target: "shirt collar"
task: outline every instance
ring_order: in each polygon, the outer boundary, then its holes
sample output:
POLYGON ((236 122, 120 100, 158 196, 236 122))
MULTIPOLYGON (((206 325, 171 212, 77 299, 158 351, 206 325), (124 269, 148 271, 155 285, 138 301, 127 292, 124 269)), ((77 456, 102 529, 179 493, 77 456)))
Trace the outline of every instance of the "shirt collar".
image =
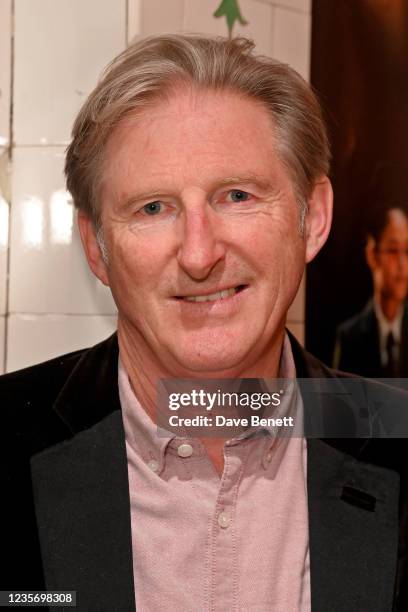
POLYGON ((374 308, 375 312, 378 322, 380 330, 381 335, 386 339, 391 331, 393 335, 396 342, 400 341, 401 332, 401 328, 403 313, 403 307, 401 306, 393 320, 389 321, 385 316, 378 301, 374 299, 374 308))
POLYGON ((261 427, 257 429, 265 435, 265 440, 262 463, 263 468, 266 469, 270 466, 271 459, 277 455, 282 459, 284 452, 291 437, 303 437, 303 402, 300 390, 296 380, 296 368, 290 341, 289 337, 285 332, 279 367, 279 377, 282 383, 284 393, 281 396, 281 402, 273 416, 276 418, 287 416, 292 416, 294 420, 294 425, 293 429, 288 429, 283 427, 261 427))
POLYGON ((131 386, 128 375, 119 356, 118 371, 118 382, 120 402, 122 409, 123 419, 126 441, 137 454, 147 463, 153 460, 158 462, 157 474, 161 472, 164 466, 164 456, 168 445, 176 436, 172 433, 162 431, 160 436, 158 435, 157 426, 141 405, 131 386))
MULTIPOLYGON (((118 382, 120 402, 121 403, 126 441, 137 454, 147 463, 152 460, 158 461, 158 474, 163 470, 166 451, 168 447, 175 448, 187 440, 175 434, 161 429, 159 437, 156 425, 141 405, 131 386, 128 375, 119 356, 118 371, 118 382)), ((274 418, 281 418, 285 416, 293 416, 295 425, 293 431, 284 431, 282 427, 266 427, 262 426, 252 427, 239 436, 228 441, 229 445, 239 444, 242 440, 257 437, 264 437, 262 458, 262 464, 265 469, 269 466, 272 452, 275 452, 278 445, 286 446, 285 442, 293 435, 301 436, 303 432, 303 404, 300 391, 296 382, 296 369, 289 337, 285 334, 279 366, 279 378, 282 382, 283 388, 280 404, 273 413, 274 418)), ((188 442, 197 452, 202 447, 198 439, 188 438, 188 442)))

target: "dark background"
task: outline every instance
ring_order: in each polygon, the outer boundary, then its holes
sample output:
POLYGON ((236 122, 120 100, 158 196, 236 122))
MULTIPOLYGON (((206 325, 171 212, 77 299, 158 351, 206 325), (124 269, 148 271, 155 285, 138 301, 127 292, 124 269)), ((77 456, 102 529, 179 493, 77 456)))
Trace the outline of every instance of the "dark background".
POLYGON ((365 235, 365 219, 378 200, 392 199, 394 203, 408 199, 408 0, 314 0, 312 14, 312 38, 311 81, 324 107, 333 156, 331 176, 335 197, 333 229, 328 242, 319 256, 308 267, 306 287, 306 345, 309 351, 331 365, 336 326, 363 308, 371 294, 371 278, 364 257, 365 235))

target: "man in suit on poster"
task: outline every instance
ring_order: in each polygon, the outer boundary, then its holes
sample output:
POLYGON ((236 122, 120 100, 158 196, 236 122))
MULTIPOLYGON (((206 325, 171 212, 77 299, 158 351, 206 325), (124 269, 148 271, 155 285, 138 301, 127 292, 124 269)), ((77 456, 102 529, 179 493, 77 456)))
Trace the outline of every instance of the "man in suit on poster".
POLYGON ((381 378, 408 377, 408 306, 406 301, 408 290, 408 218, 406 208, 391 204, 384 204, 373 208, 367 234, 366 260, 372 274, 373 288, 373 296, 362 311, 339 326, 335 350, 334 367, 364 376, 381 378))
MULTIPOLYGON (((66 164, 67 183, 79 212, 79 227, 88 262, 95 275, 112 290, 118 309, 118 333, 94 346, 0 378, 3 426, 1 445, 1 549, 6 563, 1 579, 2 590, 77 590, 77 608, 86 611, 230 610, 375 611, 405 609, 407 576, 405 518, 408 506, 403 445, 375 439, 322 439, 276 435, 274 427, 254 427, 233 438, 181 436, 169 430, 157 436, 156 388, 160 379, 247 379, 300 378, 329 380, 342 396, 347 376, 334 372, 307 353, 285 329, 286 314, 299 286, 306 263, 314 258, 327 239, 331 224, 332 194, 329 178, 329 148, 319 105, 309 86, 292 69, 269 58, 256 56, 250 41, 164 34, 132 45, 112 63, 76 118, 66 164)), ((306 431, 330 415, 295 387, 283 397, 279 410, 284 419, 293 413, 304 421, 306 431)), ((347 431, 352 436, 357 407, 346 398, 336 407, 349 417, 347 431)), ((400 400, 399 391, 385 391, 388 401, 400 400)), ((370 383, 361 383, 365 393, 373 389, 370 383)))

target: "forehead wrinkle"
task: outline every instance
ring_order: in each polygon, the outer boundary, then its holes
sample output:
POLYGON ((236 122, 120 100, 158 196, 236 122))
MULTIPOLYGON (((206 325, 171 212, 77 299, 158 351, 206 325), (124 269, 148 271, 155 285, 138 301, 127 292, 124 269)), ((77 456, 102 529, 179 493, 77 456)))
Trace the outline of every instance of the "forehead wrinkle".
MULTIPOLYGON (((133 127, 139 128, 143 135, 143 139, 138 142, 144 152, 149 152, 150 148, 156 149, 164 136, 161 123, 170 120, 178 125, 181 144, 185 134, 189 138, 190 124, 194 126, 195 130, 203 129, 207 151, 211 144, 218 148, 219 144, 219 139, 223 140, 225 127, 232 127, 228 124, 225 126, 216 109, 223 111, 226 104, 230 105, 236 103, 249 105, 252 111, 263 114, 263 124, 265 117, 271 131, 270 146, 275 153, 275 125, 267 111, 263 106, 250 98, 228 91, 219 92, 211 90, 201 92, 182 89, 178 94, 170 96, 168 100, 157 99, 153 104, 123 118, 112 134, 107 145, 107 150, 121 148, 122 136, 127 142, 127 136, 133 127), (220 127, 218 136, 213 134, 214 142, 209 142, 207 133, 208 121, 220 127), (210 102, 210 109, 207 108, 207 102, 210 102), (157 133, 161 136, 157 140, 157 133)), ((240 139, 251 138, 257 131, 265 131, 257 123, 253 121, 248 132, 248 126, 240 125, 238 130, 233 130, 240 139), (243 128, 247 129, 243 134, 243 128)))
MULTIPOLYGON (((193 125, 200 130, 207 129, 209 118, 213 117, 213 111, 207 113, 204 101, 214 99, 224 107, 226 101, 248 102, 252 108, 257 107, 252 100, 242 99, 234 93, 208 91, 201 99, 196 94, 169 98, 168 104, 159 101, 136 115, 125 117, 112 134, 106 147, 110 164, 106 164, 104 177, 109 184, 117 171, 124 173, 127 184, 132 183, 136 187, 134 195, 131 189, 126 192, 116 180, 116 193, 110 193, 117 204, 127 198, 156 197, 163 194, 172 195, 187 185, 209 190, 235 183, 245 183, 254 184, 264 190, 270 191, 282 172, 286 174, 284 169, 270 165, 262 171, 262 177, 246 165, 245 147, 240 147, 242 154, 237 156, 233 151, 234 147, 226 140, 222 124, 215 134, 212 131, 212 139, 205 138, 205 147, 201 146, 204 139, 198 138, 196 155, 191 156, 181 175, 180 171, 184 162, 184 136, 188 137, 190 143, 189 125, 193 125), (179 128, 180 142, 169 144, 168 139, 162 140, 161 120, 154 112, 156 107, 163 120, 171 118, 173 122, 176 116, 182 115, 179 128), (149 166, 149 157, 157 152, 161 155, 160 169, 157 182, 152 170, 159 170, 149 166), (136 167, 132 162, 132 148, 128 149, 128 143, 141 158, 141 166, 136 167), (180 152, 181 160, 179 165, 177 155, 166 156, 166 151, 170 145, 180 152), (183 112, 186 107, 193 111, 190 122, 185 123, 183 112), (128 136, 134 127, 140 129, 137 139, 129 140, 128 136), (139 194, 137 188, 137 171, 140 172, 143 192, 139 194), (145 183, 146 169, 149 177, 149 185, 145 183), (225 148, 222 159, 218 152, 225 148), (170 180, 165 179, 166 169, 170 180), (201 126, 200 116, 204 121, 201 126), (147 164, 144 169, 144 159, 147 164), (243 162, 242 172, 240 166, 243 162)), ((250 138, 254 132, 262 131, 261 126, 251 123, 244 132, 235 130, 233 134, 241 139, 250 138)), ((266 115, 271 133, 267 143, 273 155, 275 151, 275 127, 269 116, 266 115)), ((216 125, 220 119, 217 114, 214 118, 216 125)), ((266 109, 258 108, 265 117, 266 109)))

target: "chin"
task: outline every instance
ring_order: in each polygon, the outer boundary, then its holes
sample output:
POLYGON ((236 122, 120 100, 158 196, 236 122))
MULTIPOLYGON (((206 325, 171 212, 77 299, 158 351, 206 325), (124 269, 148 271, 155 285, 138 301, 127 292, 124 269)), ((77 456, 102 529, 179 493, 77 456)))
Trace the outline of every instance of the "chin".
POLYGON ((258 330, 250 329, 247 324, 246 330, 241 329, 225 330, 207 330, 205 334, 201 333, 188 334, 180 336, 180 342, 176 345, 172 342, 166 343, 166 353, 176 365, 177 376, 209 378, 226 377, 239 377, 248 364, 255 363, 265 349, 262 333, 258 330))
POLYGON ((199 377, 216 378, 223 375, 223 373, 228 372, 228 376, 234 377, 234 370, 238 371, 240 366, 245 358, 246 352, 235 351, 231 352, 223 350, 205 350, 201 351, 196 348, 194 351, 189 352, 176 356, 177 361, 182 370, 191 372, 191 377, 199 377))

